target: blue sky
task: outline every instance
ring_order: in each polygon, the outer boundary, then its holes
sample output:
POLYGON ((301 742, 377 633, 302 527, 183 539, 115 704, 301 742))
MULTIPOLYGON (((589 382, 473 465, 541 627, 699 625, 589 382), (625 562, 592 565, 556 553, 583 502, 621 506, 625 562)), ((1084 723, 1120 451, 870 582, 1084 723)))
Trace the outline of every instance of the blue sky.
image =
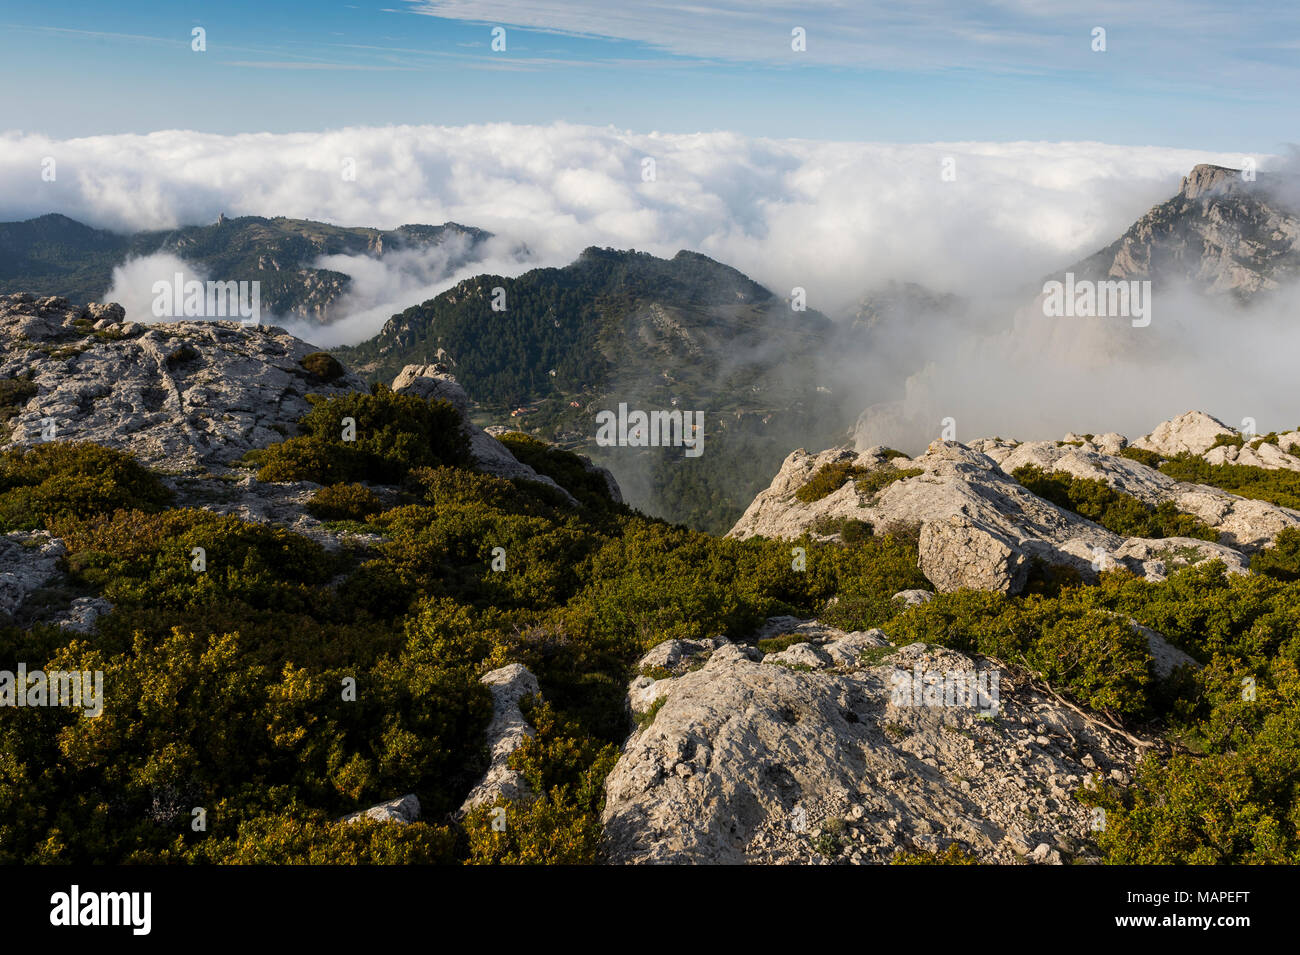
POLYGON ((217 133, 312 130, 365 125, 569 122, 678 133, 726 129, 752 136, 888 142, 1078 140, 1259 152, 1277 151, 1300 130, 1300 6, 1292 2, 1131 2, 1065 3, 1029 0, 780 3, 767 0, 608 0, 596 4, 571 0, 389 0, 373 3, 159 0, 114 3, 5 0, 0 5, 0 73, 6 93, 0 127, 61 137, 185 128, 217 133), (790 49, 790 30, 798 25, 807 31, 807 51, 790 49), (506 52, 491 51, 491 27, 506 27, 506 52), (206 29, 207 51, 191 51, 191 28, 206 29), (1106 29, 1106 52, 1092 51, 1092 30, 1106 29))

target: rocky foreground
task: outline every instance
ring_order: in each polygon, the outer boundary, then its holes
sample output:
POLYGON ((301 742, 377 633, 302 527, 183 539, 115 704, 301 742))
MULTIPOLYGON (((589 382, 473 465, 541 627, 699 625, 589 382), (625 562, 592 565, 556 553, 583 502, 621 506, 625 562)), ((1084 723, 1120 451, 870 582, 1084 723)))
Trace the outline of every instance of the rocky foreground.
POLYGON ((673 675, 635 680, 629 694, 634 712, 653 719, 631 738, 607 783, 606 834, 612 861, 668 863, 759 863, 888 862, 900 851, 939 851, 957 841, 981 861, 1059 863, 1080 853, 1094 821, 1071 794, 1097 773, 1125 782, 1138 754, 1128 739, 1087 720, 1007 673, 998 673, 994 663, 920 643, 895 648, 881 630, 847 634, 809 621, 774 618, 764 632, 796 631, 808 641, 765 655, 749 644, 685 645, 679 640, 656 647, 641 663, 647 669, 672 662, 673 675), (919 673, 971 674, 978 684, 998 687, 996 705, 984 698, 956 705, 927 705, 919 673))
MULTIPOLYGON (((645 654, 628 684, 629 736, 606 784, 605 851, 611 862, 886 862, 902 851, 938 851, 957 843, 979 861, 1053 863, 1093 860, 1088 837, 1097 821, 1073 794, 1104 779, 1127 782, 1145 742, 1091 717, 995 660, 892 639, 889 628, 848 633, 812 620, 774 618, 744 640, 666 641, 645 654)), ((969 588, 1018 593, 1037 567, 1068 567, 1086 581, 1117 565, 1156 581, 1179 566, 1214 559, 1240 574, 1281 529, 1300 525, 1300 512, 1181 482, 1122 453, 1129 441, 1115 434, 1043 442, 937 442, 914 460, 882 448, 794 452, 732 530, 734 536, 838 538, 848 520, 883 530, 904 524, 919 528, 919 566, 937 592, 969 588), (1150 505, 1168 502, 1212 528, 1218 539, 1124 537, 1031 493, 1010 475, 1024 464, 1096 480, 1150 505), (828 464, 898 477, 865 490, 851 479, 814 501, 799 494, 828 464)), ((164 475, 180 502, 288 527, 329 544, 342 535, 303 511, 317 484, 264 484, 236 464, 243 455, 291 434, 312 393, 335 394, 365 388, 363 381, 280 329, 207 322, 154 324, 128 322, 120 309, 19 295, 0 297, 0 358, 10 446, 56 440, 91 441, 128 451, 164 475)), ((0 615, 23 623, 39 619, 90 635, 106 601, 81 597, 70 606, 26 606, 29 597, 61 578, 62 542, 41 532, 0 536, 0 615)), ((529 794, 507 757, 532 732, 519 702, 540 689, 533 674, 516 663, 485 674, 495 711, 486 735, 492 766, 466 799, 462 811, 529 794)), ((1300 431, 1257 446, 1222 441, 1236 433, 1206 414, 1192 412, 1159 426, 1131 446, 1165 455, 1192 454, 1209 461, 1300 471, 1300 431)), ((395 390, 449 401, 459 409, 480 470, 552 484, 465 418, 468 396, 440 367, 408 365, 392 383, 395 390)), ((1142 631, 1158 681, 1195 662, 1150 631, 1142 631)), ((353 816, 405 824, 420 816, 413 794, 353 816)), ((903 604, 929 601, 931 590, 898 593, 903 604)))

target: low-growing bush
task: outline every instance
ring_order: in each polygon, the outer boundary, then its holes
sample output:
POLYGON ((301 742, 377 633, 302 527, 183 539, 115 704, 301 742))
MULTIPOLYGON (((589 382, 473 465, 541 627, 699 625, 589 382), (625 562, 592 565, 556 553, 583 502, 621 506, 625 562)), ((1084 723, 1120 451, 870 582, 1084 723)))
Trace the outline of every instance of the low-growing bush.
POLYGON ((1165 501, 1153 507, 1134 497, 1116 490, 1103 480, 1080 478, 1064 472, 1047 472, 1035 465, 1024 465, 1013 472, 1012 477, 1034 494, 1097 523, 1122 536, 1159 539, 1169 537, 1185 537, 1214 541, 1218 539, 1217 532, 1192 515, 1180 512, 1172 502, 1165 501))
POLYGON ((1154 469, 1158 469, 1164 458, 1157 452, 1129 445, 1120 451, 1120 455, 1154 469))
POLYGON ((577 454, 550 446, 526 434, 515 432, 502 435, 498 438, 520 462, 529 466, 539 473, 552 479, 586 506, 601 509, 609 508, 613 503, 608 484, 600 472, 590 469, 577 454))
POLYGON ((813 533, 827 536, 838 535, 844 543, 859 543, 870 538, 874 532, 873 525, 869 522, 856 519, 841 517, 837 518, 826 515, 821 515, 810 525, 809 530, 813 533))
POLYGON ((1277 536, 1272 546, 1259 551, 1251 559, 1250 568, 1252 572, 1268 575, 1277 579, 1291 581, 1300 580, 1300 526, 1283 529, 1277 536))
POLYGON ((305 433, 248 455, 245 460, 259 467, 258 478, 264 481, 311 481, 325 485, 361 481, 379 484, 398 484, 412 469, 445 465, 468 468, 472 463, 468 440, 462 428, 461 414, 448 401, 430 401, 378 387, 373 394, 350 394, 326 398, 309 394, 313 408, 298 424, 305 433), (345 418, 355 422, 355 440, 343 440, 345 418))
POLYGON ((849 460, 841 460, 828 463, 819 468, 808 481, 795 492, 796 499, 804 503, 812 503, 828 496, 850 480, 867 473, 867 469, 856 466, 849 460))
POLYGON ((349 521, 364 522, 371 516, 380 512, 383 506, 378 496, 363 484, 338 484, 323 488, 312 496, 305 507, 308 512, 322 521, 349 521))
POLYGON ((912 468, 897 468, 887 464, 872 468, 855 465, 849 460, 840 460, 823 465, 810 480, 796 491, 795 497, 802 502, 811 503, 828 496, 852 479, 858 491, 865 494, 875 494, 893 482, 922 474, 924 469, 912 468))
POLYGON ((38 387, 35 382, 27 378, 17 377, 0 378, 0 424, 17 415, 38 392, 38 387))
POLYGON ((303 357, 299 363, 314 379, 324 383, 331 383, 344 376, 346 371, 340 362, 332 354, 317 351, 303 357))
POLYGON ((54 525, 110 513, 124 507, 156 512, 171 499, 171 495, 156 476, 125 453, 89 443, 49 442, 26 448, 15 448, 0 454, 0 530, 44 528, 52 529, 54 525))

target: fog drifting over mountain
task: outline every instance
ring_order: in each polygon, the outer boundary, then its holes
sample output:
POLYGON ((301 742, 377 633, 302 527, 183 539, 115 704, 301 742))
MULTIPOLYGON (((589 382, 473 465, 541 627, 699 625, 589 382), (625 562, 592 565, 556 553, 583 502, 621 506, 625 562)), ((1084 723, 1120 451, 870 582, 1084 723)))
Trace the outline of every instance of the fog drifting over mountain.
MULTIPOLYGON (((912 314, 906 327, 879 326, 863 353, 828 356, 827 378, 846 390, 848 414, 876 402, 905 401, 876 437, 914 449, 939 433, 938 415, 958 418, 961 441, 994 432, 1021 437, 1058 436, 1066 428, 1146 428, 1170 414, 1197 407, 1226 416, 1254 413, 1262 428, 1296 425, 1270 416, 1294 396, 1294 368, 1272 356, 1295 354, 1293 333, 1280 313, 1255 321, 1161 292, 1154 328, 1097 332, 1016 313, 1036 295, 1042 277, 1109 243, 1149 207, 1177 192, 1180 178, 1198 162, 1240 166, 1243 155, 1094 143, 967 143, 902 145, 759 139, 723 132, 668 136, 570 125, 350 128, 321 133, 221 135, 176 131, 58 141, 14 132, 0 137, 0 219, 20 219, 57 211, 96 226, 124 231, 211 222, 220 214, 283 216, 378 227, 456 221, 496 233, 485 260, 448 275, 446 248, 383 258, 332 256, 320 263, 354 277, 347 319, 332 328, 280 322, 322 346, 358 341, 376 332, 390 314, 430 297, 467 275, 566 264, 588 245, 633 248, 666 256, 687 247, 737 267, 784 298, 795 285, 807 290, 807 305, 838 319, 851 316, 864 292, 892 282, 912 282, 973 301, 977 307, 960 322, 912 314), (1222 363, 1239 361, 1227 387, 1215 388, 1222 363), (58 163, 55 182, 40 180, 46 156, 58 163), (524 260, 513 253, 522 242, 532 253, 524 260), (940 177, 948 158, 956 179, 940 177), (356 179, 342 175, 351 160, 356 179)), ((119 269, 110 298, 145 320, 153 279, 170 277, 177 263, 152 256, 119 269)), ((1262 170, 1275 158, 1256 156, 1262 170)))

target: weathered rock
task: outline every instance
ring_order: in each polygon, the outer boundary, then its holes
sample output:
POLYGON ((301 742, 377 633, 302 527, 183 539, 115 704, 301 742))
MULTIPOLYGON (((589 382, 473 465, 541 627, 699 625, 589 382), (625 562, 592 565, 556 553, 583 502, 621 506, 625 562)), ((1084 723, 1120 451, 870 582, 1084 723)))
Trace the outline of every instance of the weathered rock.
POLYGON ((661 669, 673 670, 677 669, 701 654, 706 654, 727 643, 726 639, 721 637, 708 640, 669 640, 657 645, 644 655, 637 664, 638 670, 661 669))
POLYGON ((520 708, 520 700, 526 696, 537 696, 540 692, 536 677, 522 664, 511 664, 486 673, 480 680, 490 687, 493 703, 493 715, 486 733, 491 762, 484 776, 467 797, 460 808, 462 814, 478 806, 492 804, 500 800, 512 801, 526 798, 531 794, 522 775, 508 766, 508 758, 523 741, 535 734, 520 708))
POLYGON ((836 667, 854 666, 859 663, 864 652, 890 646, 890 642, 883 632, 877 628, 867 631, 856 631, 825 643, 820 647, 836 667))
POLYGON ((954 517, 944 521, 930 521, 923 524, 919 540, 919 568, 941 593, 966 588, 1017 593, 1024 587, 1030 563, 1024 552, 1007 536, 980 526, 965 518, 954 517))
POLYGON ((782 651, 767 654, 762 661, 766 664, 781 665, 797 668, 802 667, 815 670, 833 667, 834 663, 830 657, 825 651, 811 643, 804 643, 794 644, 782 651))
POLYGON ((51 623, 76 633, 87 634, 95 632, 97 619, 112 610, 112 605, 107 599, 96 597, 81 597, 73 600, 68 608, 51 619, 51 623))
POLYGON ((718 648, 703 669, 658 682, 663 703, 650 725, 634 734, 606 783, 605 834, 607 851, 614 862, 707 863, 780 862, 888 862, 899 850, 939 850, 956 841, 983 862, 1062 862, 1055 835, 1066 834, 1079 846, 1088 842, 1091 814, 1070 795, 1092 773, 1083 756, 1103 771, 1132 768, 1135 756, 1128 742, 1000 674, 996 719, 971 706, 920 705, 907 687, 916 673, 969 673, 991 684, 991 663, 915 643, 874 665, 810 672, 759 663, 739 644, 718 648), (1024 847, 1018 853, 1007 836, 1014 831, 1024 847))
POLYGON ((1266 442, 1254 446, 1254 442, 1244 444, 1240 448, 1227 445, 1213 448, 1200 456, 1210 464, 1231 464, 1258 467, 1266 469, 1283 469, 1300 471, 1300 455, 1286 452, 1285 448, 1300 449, 1300 432, 1289 432, 1279 436, 1278 443, 1266 442))
POLYGON ((432 365, 406 365, 393 381, 391 386, 393 391, 415 395, 426 400, 446 400, 461 413, 462 417, 467 416, 469 411, 469 398, 464 389, 442 364, 432 365))
POLYGON ((415 794, 406 795, 374 806, 345 817, 342 821, 349 824, 367 820, 378 822, 392 822, 405 825, 418 820, 421 812, 420 802, 415 794))
POLYGON ((1182 453, 1201 455, 1210 449, 1218 438, 1235 436, 1236 432, 1217 419, 1200 411, 1190 411, 1175 418, 1160 424, 1149 434, 1134 441, 1133 446, 1146 450, 1154 451, 1166 457, 1172 457, 1182 453))
POLYGON ((38 392, 10 422, 12 442, 29 445, 42 441, 43 419, 54 419, 57 440, 93 442, 128 451, 144 463, 168 473, 220 472, 248 451, 282 440, 309 409, 306 393, 336 394, 367 389, 364 380, 350 373, 331 383, 316 381, 299 362, 317 349, 278 328, 219 321, 197 321, 152 324, 122 323, 120 305, 74 307, 59 298, 29 302, 13 295, 0 297, 0 378, 30 374, 38 392), (74 324, 88 313, 110 321, 110 326, 97 332, 74 324))
POLYGON ((16 533, 0 536, 0 618, 11 617, 18 612, 31 594, 58 576, 59 561, 67 553, 62 541, 43 532, 16 533))
POLYGON ((932 592, 920 589, 909 589, 894 594, 891 599, 896 602, 900 602, 907 607, 915 606, 930 601, 934 595, 932 592))

